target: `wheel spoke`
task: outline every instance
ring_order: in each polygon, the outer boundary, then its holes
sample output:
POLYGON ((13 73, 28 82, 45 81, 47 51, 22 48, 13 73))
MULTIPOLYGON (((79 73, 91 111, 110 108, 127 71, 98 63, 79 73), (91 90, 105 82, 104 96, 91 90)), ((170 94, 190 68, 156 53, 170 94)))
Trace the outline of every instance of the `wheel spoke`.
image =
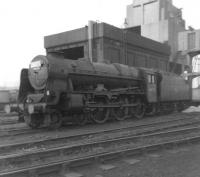
POLYGON ((51 119, 50 126, 48 127, 55 129, 59 128, 60 126, 61 128, 62 123, 62 119, 61 114, 60 114, 56 112, 51 114, 50 115, 50 121, 51 119))
POLYGON ((109 116, 109 109, 107 108, 96 108, 92 113, 92 118, 94 122, 100 124, 104 123, 108 120, 109 116))
POLYGON ((128 108, 124 107, 119 107, 121 108, 113 108, 113 115, 116 120, 121 121, 125 119, 126 119, 126 118, 128 114, 128 108))
POLYGON ((137 118, 142 118, 144 116, 145 112, 145 106, 141 99, 137 99, 136 104, 137 102, 137 105, 134 110, 134 116, 137 118))
POLYGON ((75 122, 79 125, 85 125, 87 122, 87 114, 86 113, 82 113, 84 114, 74 115, 75 122))
MULTIPOLYGON (((112 113, 113 115, 116 120, 121 121, 127 118, 128 117, 128 113, 129 111, 127 107, 123 106, 122 106, 118 108, 113 108, 112 113)), ((128 103, 128 99, 126 98, 121 98, 120 97, 119 102, 123 105, 128 103)))

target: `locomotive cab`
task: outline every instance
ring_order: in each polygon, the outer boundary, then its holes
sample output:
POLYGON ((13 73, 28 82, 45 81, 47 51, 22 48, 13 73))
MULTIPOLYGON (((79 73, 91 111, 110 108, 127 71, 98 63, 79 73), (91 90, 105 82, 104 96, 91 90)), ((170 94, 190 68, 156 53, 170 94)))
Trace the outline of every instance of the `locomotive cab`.
POLYGON ((153 115, 157 112, 158 106, 158 104, 160 100, 160 84, 161 78, 158 72, 152 69, 142 68, 141 67, 142 72, 142 76, 144 81, 146 97, 146 102, 147 100, 146 107, 146 114, 149 115, 153 115))
POLYGON ((157 90, 157 77, 156 73, 152 72, 147 72, 146 75, 146 83, 147 89, 146 87, 147 93, 146 91, 147 95, 147 99, 149 103, 156 103, 158 99, 157 90))
POLYGON ((147 102, 150 103, 156 103, 158 100, 158 87, 159 81, 157 72, 151 69, 141 68, 142 72, 142 76, 144 80, 145 84, 145 89, 147 102))

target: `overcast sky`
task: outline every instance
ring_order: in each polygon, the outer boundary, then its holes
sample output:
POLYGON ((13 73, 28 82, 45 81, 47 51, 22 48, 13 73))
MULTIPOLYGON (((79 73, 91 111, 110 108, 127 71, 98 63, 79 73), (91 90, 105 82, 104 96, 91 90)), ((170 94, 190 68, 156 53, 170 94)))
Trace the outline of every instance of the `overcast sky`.
MULTIPOLYGON (((0 0, 0 49, 1 53, 0 58, 0 86, 12 86, 18 83, 21 68, 28 67, 30 60, 35 56, 39 54, 45 54, 45 51, 43 47, 43 36, 61 32, 81 27, 87 25, 88 20, 97 20, 109 23, 118 27, 122 27, 126 13, 126 5, 131 4, 133 0, 0 0)), ((200 15, 199 8, 200 2, 197 0, 174 0, 174 4, 178 7, 183 9, 183 16, 187 23, 195 28, 200 28, 200 15)))

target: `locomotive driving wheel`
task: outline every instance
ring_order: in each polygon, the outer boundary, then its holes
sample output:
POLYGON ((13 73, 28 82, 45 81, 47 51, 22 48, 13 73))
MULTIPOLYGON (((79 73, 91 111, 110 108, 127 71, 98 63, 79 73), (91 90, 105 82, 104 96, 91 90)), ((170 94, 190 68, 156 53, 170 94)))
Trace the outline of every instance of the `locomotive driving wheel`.
POLYGON ((27 114, 29 115, 25 115, 24 118, 25 121, 27 125, 34 129, 38 128, 42 125, 43 121, 43 116, 40 114, 27 114))
POLYGON ((96 123, 101 124, 105 123, 108 119, 109 117, 109 109, 107 108, 100 107, 102 108, 96 108, 94 109, 96 110, 92 111, 91 116, 92 120, 96 123))
POLYGON ((134 113, 133 113, 135 117, 139 119, 143 117, 145 113, 145 105, 141 99, 139 97, 136 101, 137 106, 134 108, 134 113))
POLYGON ((107 105, 108 101, 106 98, 100 98, 95 101, 98 103, 98 107, 93 109, 90 114, 91 119, 96 123, 101 124, 105 123, 109 118, 110 113, 110 109, 106 107, 103 106, 107 105))
POLYGON ((149 104, 146 110, 146 115, 151 116, 155 115, 157 112, 157 105, 153 103, 154 104, 149 104))
MULTIPOLYGON (((113 108, 112 113, 115 119, 119 121, 121 121, 127 118, 128 114, 128 112, 129 112, 127 107, 123 106, 119 106, 121 107, 113 108)), ((128 99, 126 98, 122 99, 124 98, 121 98, 120 101, 122 104, 128 104, 128 99)))
POLYGON ((73 116, 75 120, 75 122, 79 125, 85 125, 86 124, 88 120, 87 113, 82 113, 84 114, 75 115, 73 116))
POLYGON ((18 122, 24 122, 24 114, 21 112, 19 112, 18 115, 18 122))
POLYGON ((54 112, 50 114, 50 122, 51 120, 50 125, 49 127, 53 129, 57 129, 57 128, 61 127, 62 123, 62 118, 61 114, 57 112, 54 112))

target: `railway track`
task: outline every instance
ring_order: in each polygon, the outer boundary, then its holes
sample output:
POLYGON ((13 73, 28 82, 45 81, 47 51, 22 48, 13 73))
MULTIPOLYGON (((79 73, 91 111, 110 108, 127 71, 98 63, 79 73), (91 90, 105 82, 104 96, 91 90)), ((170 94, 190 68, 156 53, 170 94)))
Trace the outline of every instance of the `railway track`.
POLYGON ((3 115, 5 116, 0 115, 0 126, 8 124, 16 124, 18 121, 18 116, 16 115, 3 115))
POLYGON ((84 142, 100 140, 107 139, 111 139, 117 137, 123 137, 133 135, 142 135, 161 131, 165 130, 169 130, 176 129, 180 127, 189 127, 200 126, 200 121, 181 122, 176 122, 176 123, 172 121, 173 122, 164 122, 152 125, 148 125, 148 127, 144 126, 132 127, 127 127, 102 131, 89 132, 85 133, 81 133, 69 135, 68 134, 58 137, 54 137, 42 139, 37 140, 39 139, 23 142, 22 142, 7 144, 0 145, 0 155, 11 154, 13 154, 19 152, 26 152, 31 151, 37 149, 37 150, 47 148, 53 148, 57 146, 61 146, 78 142, 84 142))
POLYGON ((16 120, 0 120, 0 124, 1 126, 4 125, 17 124, 18 122, 17 117, 16 120))
POLYGON ((0 118, 3 117, 8 117, 17 116, 19 114, 17 113, 12 113, 8 114, 4 112, 0 112, 0 118))
POLYGON ((168 120, 161 120, 152 122, 144 123, 139 121, 135 123, 135 122, 131 121, 125 122, 128 124, 115 124, 111 127, 106 125, 102 125, 94 129, 94 126, 73 129, 69 130, 64 128, 58 131, 49 131, 41 129, 37 130, 25 129, 21 129, 19 133, 17 128, 17 134, 10 134, 8 136, 6 131, 1 134, 0 139, 1 143, 0 144, 0 153, 2 153, 6 150, 7 151, 16 151, 21 149, 25 150, 27 149, 31 149, 34 147, 42 147, 47 146, 45 147, 53 146, 62 145, 69 142, 84 139, 91 139, 93 138, 98 139, 113 135, 114 134, 118 136, 125 136, 133 134, 141 134, 150 133, 162 130, 172 129, 172 128, 192 126, 196 124, 200 124, 200 119, 194 117, 189 119, 187 118, 183 118, 168 120))
MULTIPOLYGON (((42 133, 48 131, 47 129, 37 129, 35 130, 31 129, 24 124, 25 123, 20 123, 20 126, 18 127, 14 126, 7 125, 9 126, 3 126, 2 129, 0 125, 0 138, 9 137, 13 137, 21 135, 29 135, 38 133, 42 133)), ((135 128, 139 126, 146 126, 163 123, 168 122, 175 122, 182 121, 188 119, 196 119, 196 117, 194 117, 198 114, 183 114, 181 118, 177 117, 179 118, 169 119, 166 115, 166 119, 168 120, 162 119, 157 120, 156 118, 149 118, 141 120, 127 120, 128 124, 130 123, 131 124, 126 126, 135 128)), ((66 131, 66 127, 64 127, 60 129, 59 128, 58 132, 66 131)), ((74 127, 69 125, 67 129, 74 129, 74 127)), ((84 126, 90 129, 90 125, 86 126, 84 126)), ((170 115, 173 116, 177 116, 175 113, 174 115, 170 115)), ((112 123, 108 123, 108 125, 110 124, 114 124, 112 123)), ((99 128, 102 125, 98 125, 99 128)), ((121 125, 120 128, 123 128, 121 125)), ((75 129, 77 128, 76 126, 75 129)), ((109 127, 108 129, 110 129, 109 127)))
MULTIPOLYGON (((29 135, 24 136, 24 134, 12 136, 2 136, 0 139, 0 153, 14 153, 18 151, 28 151, 32 149, 39 148, 43 148, 54 147, 60 145, 60 146, 70 142, 78 141, 83 140, 101 139, 114 136, 127 136, 132 134, 139 135, 139 134, 152 133, 158 131, 170 129, 179 127, 183 127, 192 126, 196 124, 200 124, 200 119, 192 118, 194 119, 190 119, 180 118, 182 119, 169 120, 165 120, 143 124, 143 123, 139 122, 135 125, 133 121, 131 125, 128 121, 128 124, 124 124, 119 126, 114 126, 111 128, 110 126, 106 127, 102 125, 96 129, 92 126, 82 129, 69 130, 65 129, 58 131, 54 132, 48 131, 42 132, 45 130, 29 130, 29 135)), ((26 129, 24 133, 26 133, 26 129)))
POLYGON ((182 129, 166 131, 159 132, 143 135, 134 135, 123 137, 119 137, 110 139, 98 140, 90 142, 81 142, 74 144, 58 147, 48 149, 36 150, 32 152, 5 155, 0 157, 0 170, 1 168, 0 176, 18 176, 22 175, 25 176, 29 176, 34 172, 33 176, 37 176, 39 172, 40 173, 44 172, 43 170, 47 169, 51 171, 53 169, 60 168, 67 164, 67 165, 71 165, 75 163, 80 162, 86 163, 97 158, 109 158, 120 154, 133 153, 140 153, 144 150, 150 150, 159 148, 165 146, 171 146, 175 144, 181 144, 186 143, 189 141, 200 141, 200 126, 197 127, 183 128, 182 129))
MULTIPOLYGON (((125 127, 121 126, 117 128, 111 129, 109 128, 102 131, 89 131, 72 135, 65 135, 61 137, 57 137, 27 142, 21 143, 9 144, 5 144, 0 146, 0 157, 10 156, 14 155, 14 160, 17 164, 25 158, 26 160, 26 156, 21 155, 23 154, 32 153, 37 153, 39 151, 47 150, 57 148, 71 144, 87 142, 104 141, 109 139, 126 137, 131 136, 135 136, 153 133, 165 130, 170 130, 182 127, 187 127, 196 125, 200 123, 200 119, 196 118, 196 114, 192 117, 187 115, 183 115, 183 118, 179 118, 167 120, 162 120, 146 119, 147 123, 139 121, 130 121, 135 124, 133 124, 125 127)), ((46 130, 41 129, 36 131, 28 129, 28 132, 31 134, 38 133, 46 130)), ((3 158, 2 162, 0 159, 0 164, 4 164, 8 162, 8 159, 3 158)), ((17 138, 27 132, 25 128, 24 133, 20 134, 15 134, 16 138, 17 138)), ((37 159, 35 155, 32 159, 37 159)), ((65 133, 69 133, 66 131, 65 129, 65 133)), ((61 129, 61 133, 63 133, 61 129)), ((5 165, 10 166, 11 165, 5 165)))

